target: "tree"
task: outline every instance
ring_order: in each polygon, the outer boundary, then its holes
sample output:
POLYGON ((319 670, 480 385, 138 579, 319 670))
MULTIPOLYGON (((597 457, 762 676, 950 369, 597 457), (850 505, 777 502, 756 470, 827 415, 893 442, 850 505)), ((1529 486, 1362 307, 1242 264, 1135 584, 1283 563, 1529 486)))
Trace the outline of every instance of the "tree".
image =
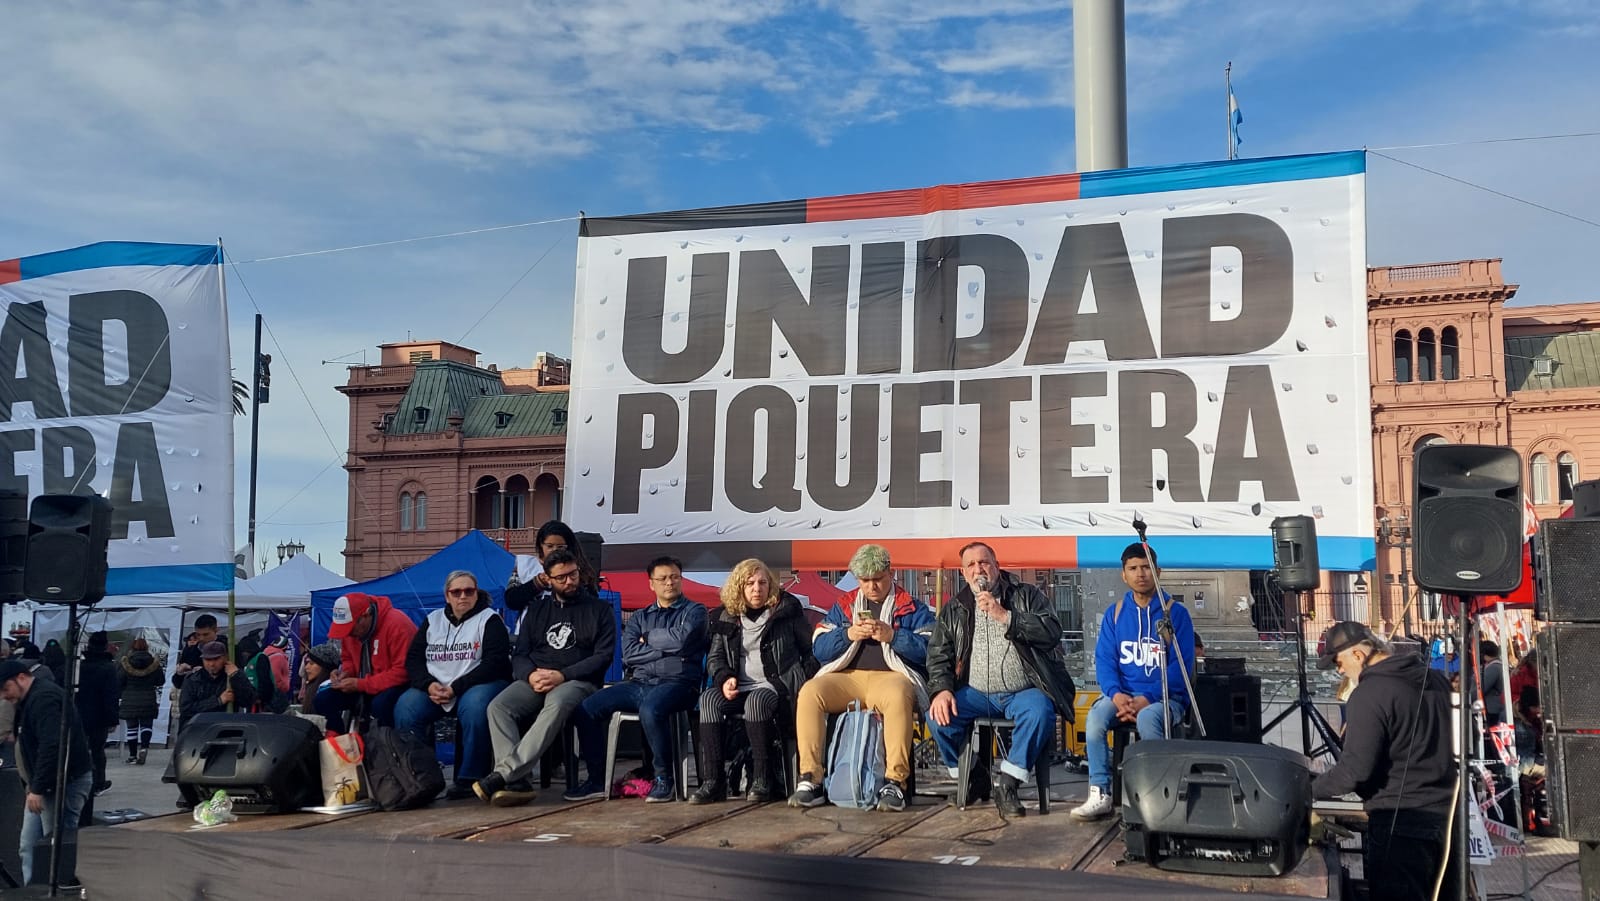
POLYGON ((244 415, 246 411, 246 403, 250 398, 249 387, 239 379, 232 379, 232 404, 235 415, 244 415))

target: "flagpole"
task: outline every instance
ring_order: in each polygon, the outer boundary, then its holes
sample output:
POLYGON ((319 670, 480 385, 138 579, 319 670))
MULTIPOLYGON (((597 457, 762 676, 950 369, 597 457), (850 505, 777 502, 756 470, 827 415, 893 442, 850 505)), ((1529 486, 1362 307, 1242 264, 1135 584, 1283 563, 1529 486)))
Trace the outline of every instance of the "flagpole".
POLYGON ((1237 152, 1234 139, 1233 116, 1233 96, 1231 88, 1231 60, 1225 65, 1225 123, 1226 127, 1228 159, 1233 160, 1237 158, 1237 152))

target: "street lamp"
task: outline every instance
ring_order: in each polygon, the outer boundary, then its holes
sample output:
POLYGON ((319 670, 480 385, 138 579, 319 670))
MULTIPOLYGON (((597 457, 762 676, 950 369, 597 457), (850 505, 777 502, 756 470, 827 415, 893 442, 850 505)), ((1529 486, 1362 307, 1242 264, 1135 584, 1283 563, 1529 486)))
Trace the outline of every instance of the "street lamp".
POLYGON ((292 559, 297 555, 305 551, 305 545, 297 541, 281 542, 277 547, 279 561, 281 566, 287 559, 292 559))
POLYGON ((1400 552, 1400 573, 1402 613, 1402 624, 1405 634, 1411 633, 1409 586, 1409 551, 1411 547, 1411 526, 1407 513, 1403 510, 1393 519, 1387 516, 1380 517, 1378 524, 1378 541, 1387 546, 1397 548, 1400 552))

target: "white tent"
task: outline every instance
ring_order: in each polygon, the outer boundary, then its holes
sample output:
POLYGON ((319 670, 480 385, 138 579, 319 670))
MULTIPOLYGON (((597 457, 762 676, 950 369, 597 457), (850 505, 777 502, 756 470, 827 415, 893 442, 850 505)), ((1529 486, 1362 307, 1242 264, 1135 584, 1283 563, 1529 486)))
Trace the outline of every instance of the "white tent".
MULTIPOLYGON (((98 631, 108 632, 112 643, 125 650, 133 638, 143 637, 164 665, 169 684, 176 655, 170 650, 179 647, 197 617, 207 612, 216 616, 225 632, 227 627, 228 592, 222 591, 110 596, 92 607, 80 607, 79 616, 85 635, 98 631)), ((312 590, 350 585, 353 581, 327 570, 303 554, 252 579, 237 581, 235 587, 236 637, 264 626, 271 611, 309 611, 312 590)), ((61 638, 67 630, 68 609, 57 605, 40 605, 34 612, 32 640, 42 647, 49 638, 61 638)), ((161 710, 156 725, 155 741, 165 741, 171 701, 168 690, 160 693, 161 710)))

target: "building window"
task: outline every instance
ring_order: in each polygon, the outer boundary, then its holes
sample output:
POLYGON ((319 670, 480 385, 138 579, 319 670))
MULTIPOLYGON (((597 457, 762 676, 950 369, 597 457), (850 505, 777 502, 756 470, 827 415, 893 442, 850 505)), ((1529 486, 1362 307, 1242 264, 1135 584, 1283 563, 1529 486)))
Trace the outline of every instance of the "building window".
POLYGON ((1412 379, 1412 342, 1410 333, 1406 330, 1399 330, 1394 337, 1394 378, 1397 383, 1409 383, 1412 379))
POLYGON ((1574 455, 1569 452, 1565 452, 1559 455, 1557 465, 1557 500, 1564 503, 1573 501, 1575 484, 1579 481, 1578 464, 1574 455))
POLYGON ((392 426, 395 416, 395 411, 390 411, 382 414, 380 425, 380 431, 387 432, 392 426))
POLYGON ((1444 327, 1441 333, 1440 360, 1440 368, 1441 378, 1445 380, 1456 380, 1460 378, 1459 365, 1459 341, 1457 329, 1453 327, 1444 327))
POLYGON ((422 492, 418 492, 414 498, 414 529, 417 531, 424 531, 428 529, 427 520, 427 495, 422 492))
POLYGON ((1434 332, 1430 329, 1424 329, 1418 333, 1417 348, 1417 380, 1425 382, 1436 380, 1435 362, 1436 356, 1436 348, 1434 332))
POLYGON ((429 408, 425 406, 418 406, 414 408, 414 422, 418 425, 425 425, 429 417, 429 408))
POLYGON ((473 527, 482 531, 503 528, 503 494, 499 481, 490 475, 479 478, 474 490, 474 504, 473 527))
POLYGON ((504 429, 509 426, 513 417, 510 412, 502 411, 495 412, 495 429, 504 429))
POLYGON ((522 529, 528 527, 528 501, 529 487, 527 479, 521 473, 507 478, 502 499, 504 527, 510 529, 522 529))
POLYGON ((1530 485, 1533 503, 1538 504, 1548 504, 1550 500, 1550 469, 1548 457, 1542 453, 1533 455, 1530 464, 1530 485))
POLYGON ((1430 434, 1420 438, 1413 444, 1413 453, 1416 453, 1427 447, 1448 444, 1448 440, 1441 436, 1434 434, 1430 434))
POLYGON ((556 408, 551 411, 551 422, 553 427, 565 427, 567 418, 567 410, 562 408, 556 408))
POLYGON ((411 493, 407 492, 400 495, 399 506, 399 531, 413 531, 414 513, 414 499, 411 493))

